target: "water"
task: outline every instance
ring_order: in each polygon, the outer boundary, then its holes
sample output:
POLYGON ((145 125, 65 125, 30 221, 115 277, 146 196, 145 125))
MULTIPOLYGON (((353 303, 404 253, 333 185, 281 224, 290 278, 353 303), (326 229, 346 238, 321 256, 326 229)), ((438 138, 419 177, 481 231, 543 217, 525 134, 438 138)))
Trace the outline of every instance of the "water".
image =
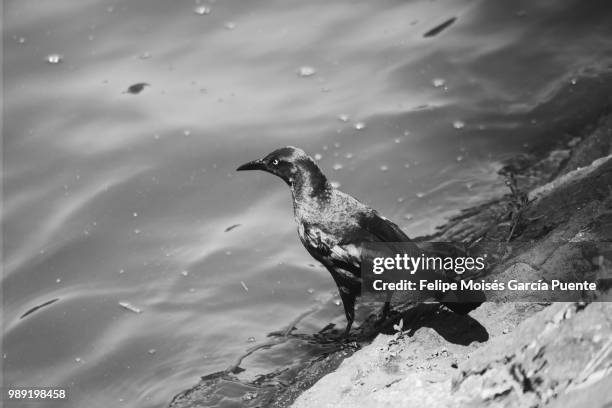
MULTIPOLYGON (((282 182, 264 173, 235 173, 235 167, 283 145, 297 145, 314 154, 333 181, 400 224, 412 236, 429 233, 450 214, 499 194, 505 187, 495 174, 500 161, 543 140, 574 132, 597 116, 610 94, 612 11, 606 0, 553 2, 548 0, 513 2, 457 1, 256 1, 220 0, 213 3, 163 0, 75 1, 12 0, 4 2, 4 185, 3 364, 5 384, 70 386, 70 407, 160 407, 202 375, 227 368, 243 351, 312 307, 318 310, 300 323, 299 331, 315 332, 331 321, 343 326, 343 313, 329 275, 308 256, 297 239, 288 190, 282 182), (422 35, 455 16, 456 22, 427 39, 422 35), (123 93, 131 84, 150 83, 138 94, 123 93), (20 319, 29 309, 56 299, 48 304, 20 319), (311 75, 300 76, 300 67, 312 68, 311 75)), ((273 370, 317 350, 292 343, 248 358, 242 364, 246 378, 273 370)))

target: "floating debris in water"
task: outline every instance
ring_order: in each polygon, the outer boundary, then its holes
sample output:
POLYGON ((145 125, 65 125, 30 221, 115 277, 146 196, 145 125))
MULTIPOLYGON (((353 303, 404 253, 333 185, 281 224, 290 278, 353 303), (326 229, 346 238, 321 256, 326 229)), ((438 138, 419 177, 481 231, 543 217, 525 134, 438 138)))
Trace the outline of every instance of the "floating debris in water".
POLYGON ((224 230, 224 232, 228 232, 242 225, 242 224, 237 223, 239 224, 234 224, 228 227, 224 230))
POLYGON ((389 170, 389 167, 386 165, 381 165, 379 169, 381 170, 379 171, 386 172, 389 170))
POLYGON ((225 28, 229 30, 232 30, 236 28, 236 24, 233 22, 226 22, 224 25, 225 28))
POLYGON ((302 77, 308 77, 312 76, 316 74, 316 71, 314 67, 308 66, 302 66, 297 70, 297 74, 302 77))
POLYGON ((341 187, 341 183, 337 181, 331 181, 330 184, 333 188, 339 188, 341 187))
POLYGON ((50 54, 46 57, 46 61, 51 64, 57 64, 62 62, 64 57, 60 54, 50 54))
POLYGON ((187 270, 183 270, 181 273, 181 275, 186 277, 187 275, 188 277, 189 273, 187 270))
POLYGON ((333 170, 337 171, 342 169, 343 167, 343 165, 339 163, 335 163, 332 167, 333 170))
POLYGON ((142 82, 141 83, 137 83, 132 85, 128 87, 126 91, 122 92, 125 93, 134 94, 138 94, 143 91, 146 86, 152 86, 148 83, 142 82))
POLYGON ((357 122, 356 124, 355 122, 354 128, 357 130, 363 130, 365 127, 365 123, 363 122, 357 122))
POLYGON ((136 307, 130 303, 128 302, 119 302, 118 305, 127 310, 138 314, 142 312, 142 311, 140 308, 136 307))
POLYGON ((317 160, 321 160, 323 156, 319 153, 318 153, 314 155, 314 159, 317 160))
POLYGON ((247 341, 247 342, 252 343, 256 341, 255 337, 252 336, 248 338, 247 341))
POLYGON ((193 10, 194 13, 198 15, 209 15, 211 12, 211 8, 206 6, 196 6, 193 10))
POLYGON ((248 292, 249 290, 249 289, 245 283, 244 281, 240 281, 240 283, 244 290, 248 292))
POLYGON ((60 298, 57 298, 53 299, 33 307, 28 310, 23 314, 19 318, 22 319, 27 316, 42 308, 46 306, 48 306, 58 301, 59 299, 60 298))
POLYGON ((343 122, 347 122, 349 119, 349 115, 345 114, 341 114, 336 117, 341 121, 343 122))
POLYGON ((424 37, 432 37, 437 35, 454 23, 457 19, 456 17, 452 17, 437 26, 426 32, 423 36, 424 37))
POLYGON ((148 352, 147 350, 148 354, 152 355, 156 354, 156 349, 152 348, 153 349, 149 349, 148 352))
POLYGON ((434 78, 432 81, 432 85, 436 88, 444 87, 446 84, 446 80, 442 78, 434 78))
POLYGON ((452 126, 456 129, 463 129, 465 127, 465 123, 463 121, 457 120, 453 122, 452 126))

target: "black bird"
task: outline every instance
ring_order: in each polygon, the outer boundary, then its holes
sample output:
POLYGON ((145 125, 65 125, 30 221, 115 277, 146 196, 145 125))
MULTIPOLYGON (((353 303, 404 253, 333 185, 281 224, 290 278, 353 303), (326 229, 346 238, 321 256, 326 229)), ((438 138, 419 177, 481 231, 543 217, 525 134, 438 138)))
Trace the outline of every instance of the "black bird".
MULTIPOLYGON (((374 242, 411 242, 410 238, 396 225, 353 197, 333 187, 312 158, 299 148, 289 146, 275 150, 262 159, 249 162, 237 168, 237 171, 252 170, 262 170, 278 176, 288 184, 292 192, 294 212, 299 237, 308 252, 328 269, 338 287, 343 304, 347 322, 345 333, 347 337, 353 323, 355 299, 361 293, 361 267, 364 244, 374 242)), ((414 243, 414 253, 410 256, 419 256, 422 252, 414 243)), ((390 310, 389 296, 383 309, 384 314, 390 310)), ((466 314, 469 310, 462 310, 458 313, 466 314)))

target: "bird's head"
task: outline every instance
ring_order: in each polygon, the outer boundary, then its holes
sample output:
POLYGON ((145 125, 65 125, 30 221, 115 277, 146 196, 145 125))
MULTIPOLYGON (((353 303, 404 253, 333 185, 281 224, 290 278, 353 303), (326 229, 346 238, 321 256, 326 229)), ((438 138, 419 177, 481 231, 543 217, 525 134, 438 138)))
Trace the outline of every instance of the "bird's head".
POLYGON ((277 176, 284 180, 294 191, 300 193, 307 189, 310 194, 318 193, 322 189, 330 188, 326 178, 317 165, 314 160, 301 149, 291 146, 287 146, 273 151, 263 158, 246 163, 236 169, 237 171, 254 170, 262 170, 268 172, 277 176))

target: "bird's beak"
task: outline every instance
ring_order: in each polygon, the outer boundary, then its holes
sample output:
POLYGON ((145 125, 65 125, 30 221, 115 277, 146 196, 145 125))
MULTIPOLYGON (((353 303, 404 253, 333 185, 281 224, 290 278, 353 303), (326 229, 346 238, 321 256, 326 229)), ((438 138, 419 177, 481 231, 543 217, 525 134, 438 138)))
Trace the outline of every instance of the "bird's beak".
POLYGON ((237 171, 256 170, 265 170, 266 168, 265 164, 264 164, 263 160, 259 159, 261 160, 257 160, 246 163, 240 166, 236 169, 237 171))

